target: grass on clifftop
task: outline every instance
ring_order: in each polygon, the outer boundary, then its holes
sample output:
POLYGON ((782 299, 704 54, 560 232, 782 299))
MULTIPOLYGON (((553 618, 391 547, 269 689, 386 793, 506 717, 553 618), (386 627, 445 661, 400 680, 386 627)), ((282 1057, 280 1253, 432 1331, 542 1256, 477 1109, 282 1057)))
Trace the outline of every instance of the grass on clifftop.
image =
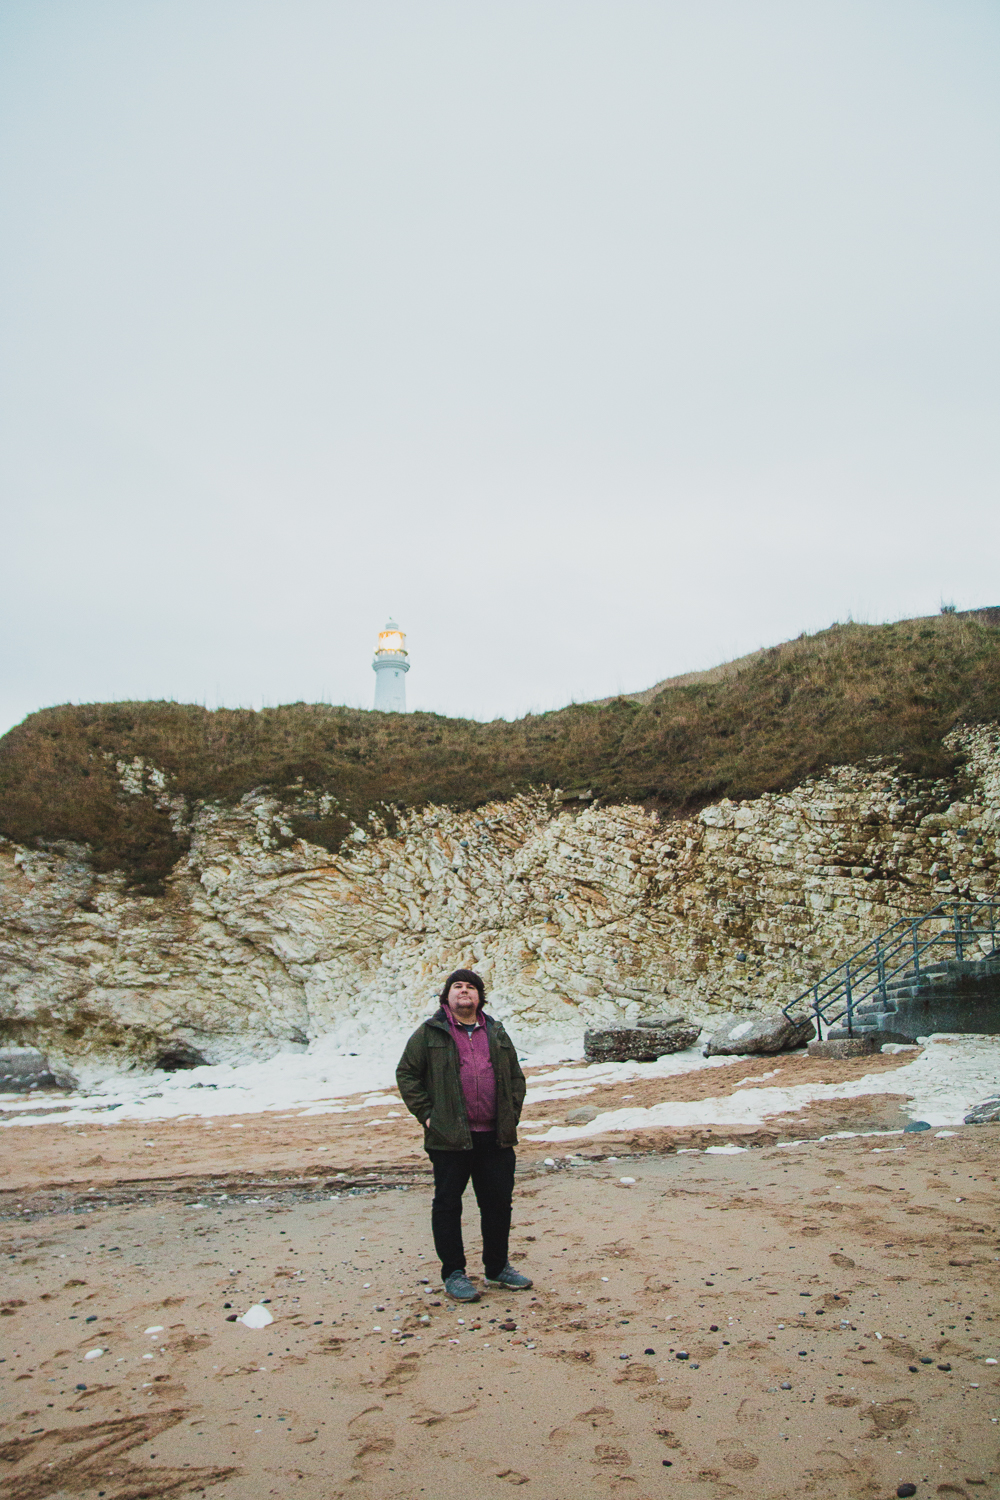
POLYGON ((167 702, 59 706, 36 713, 0 739, 0 833, 25 845, 65 840, 90 844, 97 869, 124 869, 133 887, 154 895, 186 845, 152 797, 124 794, 114 762, 139 757, 168 774, 170 793, 231 803, 253 788, 269 786, 291 798, 304 786, 333 793, 339 807, 326 818, 293 820, 296 832, 330 848, 381 804, 418 807, 432 801, 465 809, 536 786, 591 790, 605 801, 638 801, 677 815, 726 796, 737 800, 791 787, 828 766, 884 754, 920 775, 939 775, 953 765, 940 740, 956 723, 1000 720, 1000 628, 981 617, 944 615, 880 626, 840 624, 760 653, 719 680, 668 687, 646 703, 624 698, 505 721, 482 723, 423 713, 400 715, 304 704, 261 710, 215 710, 167 702))

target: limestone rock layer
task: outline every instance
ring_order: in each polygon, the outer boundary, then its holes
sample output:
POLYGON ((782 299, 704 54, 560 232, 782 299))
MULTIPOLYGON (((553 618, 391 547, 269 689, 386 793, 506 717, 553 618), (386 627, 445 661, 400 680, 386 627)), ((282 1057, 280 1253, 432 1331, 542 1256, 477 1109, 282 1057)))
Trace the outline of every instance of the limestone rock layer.
MULTIPOLYGON (((782 1006, 900 916, 916 916, 943 899, 995 894, 1000 813, 1000 730, 994 725, 961 729, 949 738, 968 763, 955 781, 920 782, 885 763, 835 768, 787 793, 706 807, 696 816, 671 822, 638 806, 586 806, 574 813, 557 795, 540 792, 460 813, 438 806, 401 814, 394 834, 359 828, 337 855, 290 835, 281 803, 264 789, 227 806, 174 807, 190 836, 190 849, 171 874, 164 897, 130 895, 121 876, 94 873, 84 846, 27 849, 0 839, 0 1041, 38 1045, 68 1066, 80 1058, 149 1064, 166 1055, 233 1061, 272 1055, 331 1033, 347 1050, 368 1032, 414 1024, 427 1013, 443 976, 455 966, 474 966, 485 976, 494 1010, 518 1037, 637 1021, 667 1008, 701 1020, 782 1006)), ((129 766, 123 796, 164 795, 162 772, 129 766)))

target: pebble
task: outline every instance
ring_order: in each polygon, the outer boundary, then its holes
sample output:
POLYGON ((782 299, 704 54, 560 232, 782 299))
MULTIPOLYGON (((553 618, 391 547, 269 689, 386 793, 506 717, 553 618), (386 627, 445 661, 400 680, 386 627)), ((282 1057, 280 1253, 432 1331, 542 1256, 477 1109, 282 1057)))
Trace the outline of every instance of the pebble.
POLYGON ((946 1372, 950 1372, 952 1368, 950 1363, 942 1363, 937 1365, 938 1371, 946 1372))
MULTIPOLYGON (((912 1121, 903 1127, 904 1133, 914 1133, 929 1130, 933 1127, 927 1122, 923 1121, 912 1121)), ((910 1494, 915 1493, 915 1490, 907 1490, 906 1493, 910 1494)))
POLYGON ((677 1351, 675 1358, 682 1361, 688 1360, 690 1356, 688 1352, 684 1351, 677 1351))
POLYGON ((84 1356, 84 1360, 92 1360, 102 1356, 105 1351, 101 1348, 96 1348, 86 1352, 84 1356))
POLYGON ((780 1390, 791 1390, 792 1386, 790 1382, 782 1382, 780 1386, 780 1390))
POLYGON ((908 1497, 916 1496, 916 1486, 911 1483, 902 1483, 897 1487, 896 1494, 902 1500, 908 1500, 908 1497))
POLYGON ((651 1347, 644 1350, 645 1355, 655 1355, 655 1350, 651 1347))

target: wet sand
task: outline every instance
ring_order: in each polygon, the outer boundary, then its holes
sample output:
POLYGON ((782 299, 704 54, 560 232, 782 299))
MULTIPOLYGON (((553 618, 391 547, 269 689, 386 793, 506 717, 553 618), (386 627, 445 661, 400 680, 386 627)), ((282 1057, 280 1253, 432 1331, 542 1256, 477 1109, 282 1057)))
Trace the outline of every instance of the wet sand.
MULTIPOLYGON (((158 1127, 155 1147, 142 1146, 134 1126, 24 1128, 1 1133, 8 1187, 0 1196, 3 1263, 0 1470, 9 1500, 78 1496, 125 1500, 208 1491, 237 1500, 288 1494, 310 1499, 507 1496, 511 1485, 547 1499, 685 1497, 890 1496, 907 1481, 922 1495, 983 1497, 1000 1488, 999 1358, 996 1127, 762 1146, 730 1156, 678 1149, 677 1132, 655 1132, 655 1149, 634 1150, 620 1137, 521 1152, 512 1255, 536 1280, 532 1293, 487 1292, 475 1307, 454 1307, 442 1293, 429 1235, 430 1188, 411 1122, 389 1122, 391 1140, 353 1114, 349 1137, 330 1138, 343 1116, 214 1123, 191 1119, 158 1127), (227 1318, 266 1298, 275 1323, 257 1333, 227 1318)), ((466 1210, 467 1243, 474 1272, 479 1238, 466 1210)))

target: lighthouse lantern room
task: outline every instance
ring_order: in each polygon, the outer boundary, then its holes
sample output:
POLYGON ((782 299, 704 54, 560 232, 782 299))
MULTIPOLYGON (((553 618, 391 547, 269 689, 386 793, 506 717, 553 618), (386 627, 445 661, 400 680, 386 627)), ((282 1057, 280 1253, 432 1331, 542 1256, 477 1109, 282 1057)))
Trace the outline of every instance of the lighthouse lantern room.
POLYGON ((376 710, 391 712, 406 712, 405 675, 409 668, 405 646, 405 634, 393 620, 389 620, 378 636, 378 641, 372 665, 376 675, 374 706, 376 710))

